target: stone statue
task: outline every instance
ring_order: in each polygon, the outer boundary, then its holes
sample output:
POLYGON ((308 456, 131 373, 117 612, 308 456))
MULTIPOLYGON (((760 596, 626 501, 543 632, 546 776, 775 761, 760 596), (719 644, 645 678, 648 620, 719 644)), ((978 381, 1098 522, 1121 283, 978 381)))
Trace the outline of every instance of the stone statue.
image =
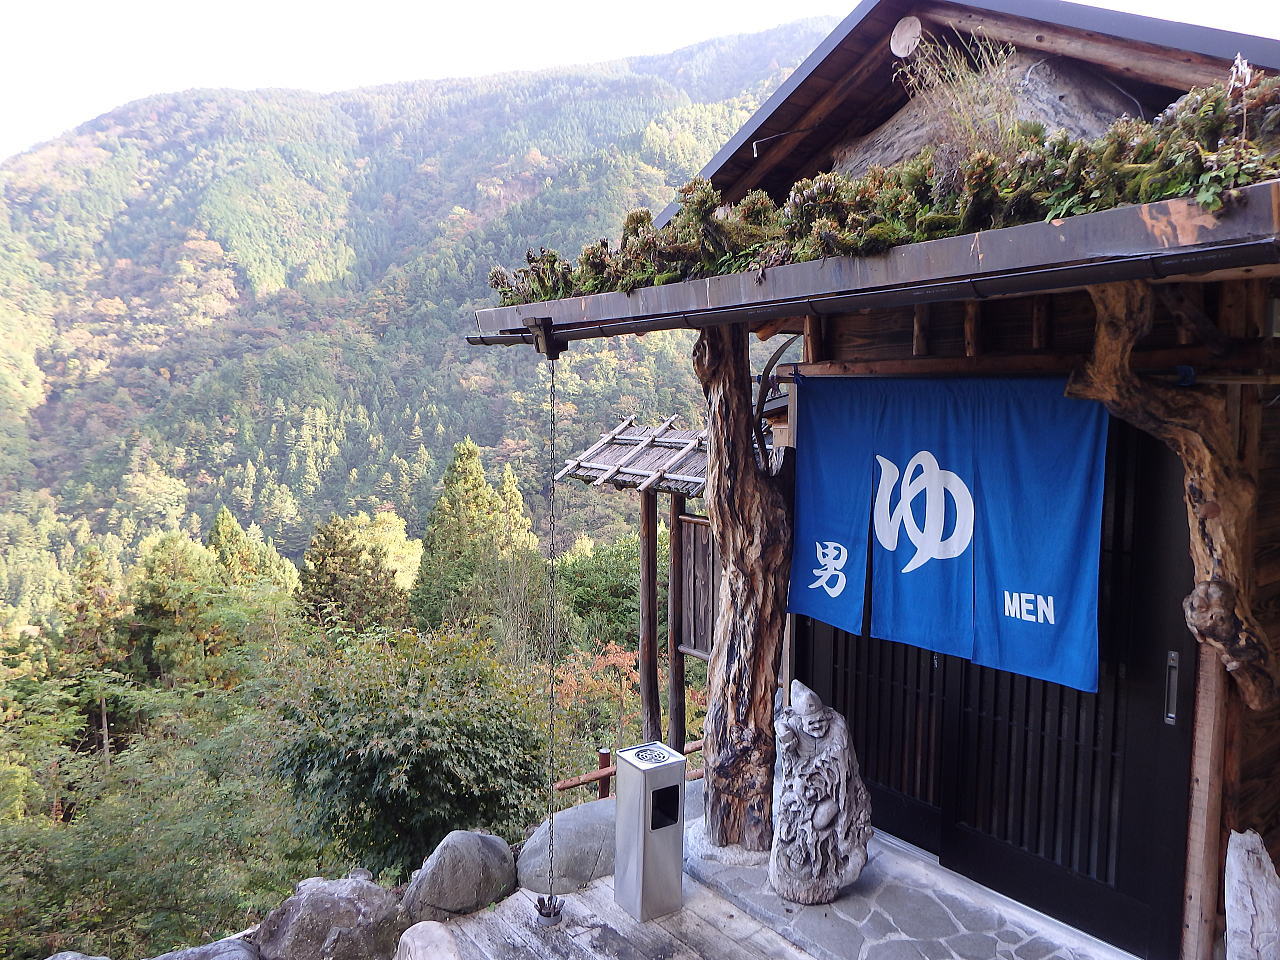
POLYGON ((801 904, 829 903, 836 899, 841 888, 857 879, 866 863, 868 842, 871 832, 869 795, 861 779, 844 717, 822 703, 813 691, 794 679, 791 685, 791 705, 780 710, 775 719, 777 747, 781 765, 769 875, 774 890, 784 899, 801 904))

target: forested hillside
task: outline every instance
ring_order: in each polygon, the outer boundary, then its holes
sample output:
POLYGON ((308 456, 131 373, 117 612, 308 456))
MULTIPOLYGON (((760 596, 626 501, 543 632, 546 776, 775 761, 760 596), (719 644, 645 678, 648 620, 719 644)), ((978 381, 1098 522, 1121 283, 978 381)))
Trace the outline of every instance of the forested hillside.
MULTIPOLYGON (((756 35, 716 40, 663 56, 535 73, 405 84, 329 95, 290 91, 190 91, 134 102, 0 165, 0 630, 55 627, 55 602, 79 553, 92 542, 115 563, 132 561, 144 536, 177 528, 201 538, 221 504, 297 560, 319 521, 333 512, 393 510, 419 535, 454 443, 471 435, 492 468, 510 464, 536 513, 544 475, 545 375, 530 352, 466 347, 474 307, 490 302, 485 278, 491 264, 518 262, 530 246, 551 244, 570 252, 612 232, 630 207, 661 207, 817 42, 828 24, 808 21, 756 35)), ((566 448, 626 413, 699 416, 685 338, 672 334, 574 350, 561 366, 562 430, 566 448)), ((574 494, 573 523, 605 538, 621 532, 626 500, 574 494)))
MULTIPOLYGON (((547 372, 531 351, 467 347, 475 307, 489 303, 488 270, 548 241, 575 253, 638 205, 661 206, 817 41, 823 25, 803 23, 755 36, 724 39, 661 57, 539 73, 404 85, 323 96, 291 91, 189 91, 130 104, 0 166, 0 960, 39 960, 65 948, 125 960, 205 942, 258 923, 302 878, 366 867, 386 886, 404 881, 451 829, 476 829, 517 841, 545 815, 545 783, 595 766, 597 752, 640 737, 636 654, 638 544, 630 498, 566 486, 562 554, 553 568, 545 559, 547 372)), ((558 366, 561 456, 625 415, 701 417, 685 337, 673 334, 575 348, 558 366)), ((685 701, 693 736, 705 712, 704 681, 691 664, 685 701)))

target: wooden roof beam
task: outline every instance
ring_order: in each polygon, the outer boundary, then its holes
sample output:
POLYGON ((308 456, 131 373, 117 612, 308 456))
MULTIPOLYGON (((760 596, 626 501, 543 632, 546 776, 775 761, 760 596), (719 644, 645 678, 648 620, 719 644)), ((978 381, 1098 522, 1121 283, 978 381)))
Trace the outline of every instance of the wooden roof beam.
POLYGON ((790 155, 798 137, 802 136, 821 123, 878 68, 882 67, 892 59, 889 49, 889 35, 887 32, 841 79, 812 104, 794 124, 793 130, 771 140, 770 145, 755 161, 745 174, 734 183, 725 186, 725 199, 732 202, 737 200, 759 185, 769 173, 790 155))
POLYGON ((706 439, 705 430, 702 433, 689 440, 665 465, 658 469, 646 480, 641 483, 638 488, 641 492, 645 492, 653 485, 668 475, 668 471, 672 469, 706 439))
POLYGON ((943 35, 952 30, 971 35, 978 35, 997 42, 1014 44, 1017 48, 1062 55, 1102 66, 1118 74, 1161 86, 1183 90, 1225 79, 1229 66, 1222 61, 1199 54, 1166 48, 1133 40, 1124 40, 1096 32, 1054 25, 995 12, 937 2, 925 2, 913 11, 933 33, 943 35))

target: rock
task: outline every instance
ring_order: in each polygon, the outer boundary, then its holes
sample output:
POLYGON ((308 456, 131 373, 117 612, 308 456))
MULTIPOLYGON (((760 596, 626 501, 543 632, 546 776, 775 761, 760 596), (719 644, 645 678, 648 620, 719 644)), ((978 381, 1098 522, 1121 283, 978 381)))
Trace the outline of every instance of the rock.
MULTIPOLYGON (((867 845, 871 835, 869 794, 861 778, 844 717, 822 703, 816 694, 797 680, 791 682, 791 706, 781 710, 774 721, 781 769, 780 797, 774 811, 774 831, 769 870, 770 885, 782 898, 801 904, 826 904, 835 900, 843 886, 856 881, 867 861, 867 845)), ((933 904, 944 915, 942 906, 933 904)))
POLYGON ((444 924, 434 921, 425 921, 414 924, 401 935, 393 960, 461 960, 461 956, 452 933, 444 924))
POLYGON ((264 919, 255 937, 261 960, 385 960, 394 952, 400 934, 405 925, 396 896, 390 891, 367 880, 357 879, 326 880, 316 877, 298 883, 293 895, 264 919))
POLYGON ((110 960, 110 958, 104 957, 93 957, 80 953, 72 951, 64 951, 51 956, 46 960, 110 960))
POLYGON ((1280 878, 1259 834, 1250 830, 1243 833, 1232 831, 1229 842, 1225 872, 1226 960, 1266 960, 1280 956, 1280 878))
POLYGON ((153 960, 259 960, 259 952, 257 946, 245 939, 227 939, 205 945, 169 952, 153 960))
POLYGON ((424 863, 405 891, 402 907, 408 922, 437 921, 476 911, 504 897, 515 888, 516 878, 515 860, 508 844, 498 837, 482 833, 457 830, 449 833, 424 863))
MULTIPOLYGON (((614 873, 615 817, 615 797, 578 804, 555 816, 555 875, 554 894, 565 894, 597 878, 614 873)), ((522 887, 540 893, 548 893, 548 825, 545 821, 525 843, 517 862, 518 883, 522 887)))

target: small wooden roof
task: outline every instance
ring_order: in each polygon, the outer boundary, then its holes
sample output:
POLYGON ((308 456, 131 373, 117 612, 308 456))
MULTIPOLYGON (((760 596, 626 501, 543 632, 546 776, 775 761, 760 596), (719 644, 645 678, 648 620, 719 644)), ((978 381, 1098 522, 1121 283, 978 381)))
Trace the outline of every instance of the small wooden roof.
POLYGON ((657 427, 636 426, 633 417, 629 417, 589 448, 566 462, 566 466, 555 476, 556 482, 570 477, 598 487, 608 483, 619 489, 628 488, 694 497, 701 496, 706 483, 707 445, 707 430, 679 430, 672 427, 677 417, 670 417, 657 427))

